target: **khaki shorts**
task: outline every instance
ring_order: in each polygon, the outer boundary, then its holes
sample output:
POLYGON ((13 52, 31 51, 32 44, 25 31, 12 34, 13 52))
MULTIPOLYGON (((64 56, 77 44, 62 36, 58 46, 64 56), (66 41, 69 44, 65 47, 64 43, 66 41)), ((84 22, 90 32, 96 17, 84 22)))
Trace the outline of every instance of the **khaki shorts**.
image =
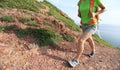
POLYGON ((83 32, 87 32, 92 34, 96 34, 95 33, 97 30, 97 25, 92 25, 90 26, 81 26, 83 32))

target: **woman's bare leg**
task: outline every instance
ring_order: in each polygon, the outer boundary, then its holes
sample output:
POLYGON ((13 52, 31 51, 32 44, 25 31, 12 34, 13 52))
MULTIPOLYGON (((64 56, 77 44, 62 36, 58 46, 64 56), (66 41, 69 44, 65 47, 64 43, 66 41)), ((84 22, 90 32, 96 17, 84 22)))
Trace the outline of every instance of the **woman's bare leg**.
POLYGON ((76 60, 80 60, 79 59, 81 56, 83 52, 84 48, 84 44, 86 40, 92 36, 92 34, 87 32, 84 32, 81 36, 79 40, 78 39, 78 43, 77 54, 75 58, 76 60))
POLYGON ((88 41, 88 42, 91 48, 91 51, 94 52, 95 52, 95 46, 92 36, 86 40, 88 41))

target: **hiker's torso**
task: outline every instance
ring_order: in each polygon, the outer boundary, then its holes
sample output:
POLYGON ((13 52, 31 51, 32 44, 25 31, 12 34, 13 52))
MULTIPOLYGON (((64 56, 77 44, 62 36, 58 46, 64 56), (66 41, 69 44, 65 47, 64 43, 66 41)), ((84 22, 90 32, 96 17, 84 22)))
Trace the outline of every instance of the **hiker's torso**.
MULTIPOLYGON (((81 15, 81 19, 83 23, 84 24, 88 24, 88 21, 92 18, 89 16, 90 6, 90 0, 82 0, 79 6, 79 8, 81 15)), ((97 9, 99 4, 100 4, 100 0, 94 0, 94 3, 93 12, 96 12, 97 9)))

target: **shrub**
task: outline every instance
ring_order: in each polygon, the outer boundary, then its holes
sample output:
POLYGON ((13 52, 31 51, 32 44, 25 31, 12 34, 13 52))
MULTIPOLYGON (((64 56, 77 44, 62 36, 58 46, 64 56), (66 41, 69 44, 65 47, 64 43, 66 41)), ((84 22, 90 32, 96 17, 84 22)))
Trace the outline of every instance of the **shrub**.
POLYGON ((15 24, 10 24, 4 27, 5 32, 6 31, 9 31, 14 29, 16 26, 15 24))
POLYGON ((56 32, 50 31, 52 30, 45 29, 39 28, 41 29, 21 29, 17 31, 17 35, 18 37, 22 37, 26 35, 31 35, 36 39, 40 42, 38 43, 42 46, 53 45, 57 44, 55 43, 61 40, 61 39, 60 35, 55 33, 56 32))
POLYGON ((31 18, 27 17, 21 17, 20 16, 19 21, 23 23, 27 22, 31 20, 31 18))
POLYGON ((64 40, 71 42, 75 41, 75 38, 71 35, 63 33, 61 34, 64 40))
POLYGON ((1 19, 1 20, 6 22, 10 22, 14 21, 14 20, 13 16, 7 15, 6 16, 2 16, 1 19))
POLYGON ((43 23, 46 25, 53 27, 55 25, 51 22, 45 21, 43 23))
POLYGON ((36 26, 37 23, 34 21, 30 21, 26 24, 29 26, 36 26))
POLYGON ((3 31, 4 27, 0 25, 0 32, 3 31))

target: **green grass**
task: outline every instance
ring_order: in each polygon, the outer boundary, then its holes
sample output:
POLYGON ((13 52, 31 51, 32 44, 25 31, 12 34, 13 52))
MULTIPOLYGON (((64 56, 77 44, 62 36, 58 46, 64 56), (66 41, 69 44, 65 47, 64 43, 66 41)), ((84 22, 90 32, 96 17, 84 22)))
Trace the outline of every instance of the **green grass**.
POLYGON ((0 7, 5 8, 13 8, 26 9, 32 11, 38 12, 40 8, 44 8, 44 7, 40 2, 33 0, 0 0, 0 7))
POLYGON ((6 26, 1 26, 0 24, 0 33, 2 31, 6 32, 10 32, 9 31, 14 29, 16 26, 17 25, 11 24, 10 24, 6 26))
POLYGON ((38 24, 34 21, 30 21, 26 24, 29 26, 36 26, 38 24))
POLYGON ((18 20, 23 23, 30 21, 31 21, 31 18, 29 17, 19 17, 18 20))
POLYGON ((71 29, 75 31, 79 31, 79 26, 76 25, 74 21, 70 18, 68 18, 62 15, 60 10, 58 9, 50 3, 46 1, 45 0, 44 4, 50 7, 50 11, 47 13, 50 15, 52 15, 61 21, 65 22, 65 25, 71 29))
POLYGON ((53 27, 56 26, 51 22, 47 22, 49 21, 44 20, 43 24, 53 27))
POLYGON ((76 39, 72 36, 71 35, 62 33, 61 36, 62 34, 63 39, 70 42, 74 42, 75 40, 76 39))
POLYGON ((61 36, 60 35, 55 33, 56 32, 50 31, 52 30, 45 29, 39 28, 41 29, 19 29, 17 32, 17 36, 19 37, 23 37, 27 35, 31 35, 36 39, 40 42, 39 43, 41 46, 54 45, 59 41, 61 40, 61 36))
POLYGON ((115 48, 115 46, 114 46, 102 39, 96 34, 93 36, 95 37, 98 44, 103 44, 110 47, 115 48))
POLYGON ((9 15, 4 15, 6 16, 2 16, 1 19, 2 21, 9 22, 13 22, 14 20, 13 16, 9 15))
POLYGON ((4 30, 8 31, 9 29, 9 31, 14 29, 16 26, 17 25, 12 24, 8 24, 10 25, 4 26, 4 30))
POLYGON ((4 27, 0 25, 0 32, 3 31, 4 27))

